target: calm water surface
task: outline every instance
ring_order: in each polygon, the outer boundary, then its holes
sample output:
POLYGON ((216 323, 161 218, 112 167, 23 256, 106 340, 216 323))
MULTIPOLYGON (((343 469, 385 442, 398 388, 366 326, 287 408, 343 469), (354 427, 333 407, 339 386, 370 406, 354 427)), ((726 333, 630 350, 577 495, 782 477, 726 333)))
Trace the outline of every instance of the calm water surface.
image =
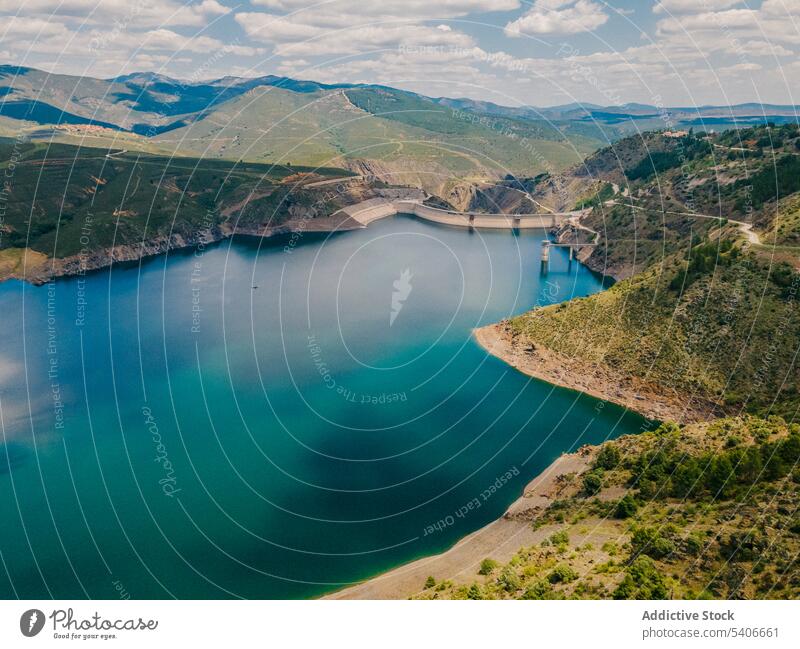
POLYGON ((466 232, 397 216, 356 232, 262 243, 232 242, 35 287, 14 281, 0 285, 0 307, 5 325, 0 332, 0 598, 116 598, 121 587, 134 598, 312 597, 446 547, 500 515, 530 480, 563 451, 639 429, 642 420, 615 407, 527 378, 482 351, 471 339, 471 329, 532 308, 601 290, 600 279, 556 250, 548 277, 539 277, 540 232, 466 232))

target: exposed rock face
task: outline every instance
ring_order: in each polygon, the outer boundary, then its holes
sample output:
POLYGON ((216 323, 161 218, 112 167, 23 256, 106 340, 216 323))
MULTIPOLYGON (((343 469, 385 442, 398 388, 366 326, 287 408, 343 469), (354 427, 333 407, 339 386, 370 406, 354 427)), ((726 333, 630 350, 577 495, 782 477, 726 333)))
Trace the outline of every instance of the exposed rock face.
POLYGON ((477 195, 477 189, 475 184, 463 182, 453 185, 444 197, 446 201, 459 211, 469 211, 477 195))
POLYGON ((498 173, 476 166, 469 180, 463 180, 463 174, 458 176, 450 169, 435 162, 400 157, 392 160, 337 159, 331 162, 336 166, 345 168, 355 173, 393 185, 401 185, 420 188, 433 195, 443 197, 459 210, 466 210, 472 197, 475 193, 475 184, 499 180, 498 173))

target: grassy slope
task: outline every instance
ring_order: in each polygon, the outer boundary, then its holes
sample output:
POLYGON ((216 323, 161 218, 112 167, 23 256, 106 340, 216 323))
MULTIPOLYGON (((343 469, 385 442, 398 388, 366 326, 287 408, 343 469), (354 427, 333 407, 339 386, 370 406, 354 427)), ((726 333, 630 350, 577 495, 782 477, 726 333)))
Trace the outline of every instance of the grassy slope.
POLYGON ((694 213, 746 221, 753 221, 753 215, 767 210, 778 194, 781 201, 800 189, 800 129, 792 124, 773 129, 761 128, 732 131, 717 135, 709 142, 696 137, 667 138, 653 132, 625 139, 590 156, 584 164, 574 170, 573 175, 581 178, 606 180, 628 190, 629 198, 614 205, 597 205, 585 223, 602 234, 604 244, 596 250, 589 262, 594 268, 626 277, 658 263, 665 257, 677 251, 686 252, 693 239, 706 237, 715 224, 714 219, 688 216, 694 213))
POLYGON ((800 428, 775 417, 767 421, 755 418, 727 419, 680 428, 667 424, 652 432, 622 438, 603 447, 586 473, 572 477, 559 499, 531 523, 542 531, 543 541, 537 546, 523 548, 503 567, 486 560, 471 583, 428 583, 419 598, 529 599, 594 598, 646 599, 687 598, 795 598, 800 596, 800 511, 800 468, 800 428))
POLYGON ((416 170, 424 183, 426 172, 432 176, 431 187, 466 178, 482 178, 510 173, 521 174, 544 169, 545 164, 561 169, 577 162, 581 156, 595 148, 598 141, 579 136, 575 138, 576 149, 558 132, 533 123, 506 120, 514 137, 502 134, 495 128, 456 117, 452 111, 422 99, 412 101, 404 92, 391 96, 391 101, 377 90, 343 91, 339 90, 299 93, 277 88, 265 88, 231 101, 214 111, 205 119, 156 137, 155 142, 191 151, 199 155, 265 161, 289 161, 296 164, 317 165, 335 165, 348 160, 377 161, 378 167, 404 171, 416 170))

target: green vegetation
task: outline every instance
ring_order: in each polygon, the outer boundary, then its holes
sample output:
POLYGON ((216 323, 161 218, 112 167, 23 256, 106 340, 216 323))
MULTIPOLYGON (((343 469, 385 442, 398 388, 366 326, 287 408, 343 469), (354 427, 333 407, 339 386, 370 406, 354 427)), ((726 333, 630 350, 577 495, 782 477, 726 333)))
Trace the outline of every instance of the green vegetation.
POLYGON ((289 218, 290 208, 308 207, 311 217, 325 216, 340 206, 335 200, 320 202, 321 193, 303 189, 293 181, 313 171, 312 180, 347 175, 343 170, 293 167, 127 153, 108 154, 106 150, 58 144, 48 146, 0 139, 0 167, 8 170, 8 193, 0 249, 28 248, 53 257, 62 257, 106 248, 113 245, 138 244, 157 237, 178 236, 189 238, 217 226, 235 216, 240 226, 278 225, 289 218), (224 209, 245 201, 251 195, 253 199, 242 213, 223 214, 224 209))
POLYGON ((488 575, 492 573, 498 566, 497 562, 488 558, 484 558, 481 562, 478 574, 484 575, 488 575))
POLYGON ((602 363, 623 377, 635 377, 692 399, 717 404, 719 408, 742 407, 753 413, 773 413, 791 416, 800 405, 800 371, 794 357, 800 345, 800 306, 797 299, 800 288, 800 276, 788 266, 771 263, 754 252, 745 250, 732 229, 725 238, 702 241, 691 249, 688 263, 677 254, 632 279, 619 282, 607 291, 561 305, 538 309, 510 320, 511 332, 521 344, 541 345, 556 352, 594 364, 602 363))
POLYGON ((761 208, 765 202, 787 197, 788 195, 800 190, 800 157, 795 154, 784 154, 771 164, 765 165, 757 172, 748 178, 744 178, 736 182, 736 188, 747 188, 752 198, 753 207, 757 209, 761 208))
POLYGON ((622 599, 713 598, 797 598, 800 594, 800 509, 800 427, 773 416, 766 419, 753 417, 731 418, 683 427, 668 423, 651 432, 624 437, 597 450, 587 473, 619 452, 616 466, 607 470, 602 491, 590 496, 582 492, 580 475, 542 515, 531 514, 541 544, 522 548, 506 563, 471 584, 452 584, 419 594, 418 598, 545 599, 622 599), (609 499, 606 494, 625 489, 622 499, 609 499), (625 517, 616 516, 624 502, 625 517))
MULTIPOLYGON (((663 262, 666 257, 679 252, 684 255, 698 241, 712 236, 728 219, 755 223, 757 230, 775 230, 774 243, 791 245, 800 240, 796 193, 800 191, 800 129, 789 124, 779 127, 759 127, 726 132, 710 136, 690 134, 682 137, 668 137, 655 133, 646 133, 624 139, 591 155, 568 179, 586 185, 589 179, 615 183, 628 190, 628 197, 617 199, 615 205, 596 204, 586 224, 601 234, 601 243, 587 263, 595 269, 619 277, 628 277, 663 262), (766 141, 771 143, 768 149, 758 145, 766 141)), ((780 258, 784 259, 790 251, 780 250, 780 258)))
POLYGON ((607 182, 602 184, 601 188, 589 198, 578 200, 573 209, 583 209, 591 207, 599 207, 614 196, 614 187, 612 184, 607 182))
POLYGON ((711 145, 705 140, 690 133, 684 137, 674 138, 670 149, 665 151, 654 151, 642 159, 634 166, 624 171, 629 181, 645 180, 656 174, 660 174, 666 171, 678 168, 690 161, 711 153, 711 145))

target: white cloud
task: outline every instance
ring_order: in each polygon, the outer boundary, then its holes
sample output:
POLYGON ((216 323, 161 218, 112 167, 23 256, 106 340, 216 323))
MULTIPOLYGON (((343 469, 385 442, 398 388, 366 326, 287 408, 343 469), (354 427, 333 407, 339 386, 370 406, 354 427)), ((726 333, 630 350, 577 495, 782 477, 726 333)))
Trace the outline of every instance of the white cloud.
POLYGON ((728 74, 744 72, 751 72, 763 70, 763 66, 757 63, 739 63, 734 65, 723 67, 718 70, 719 73, 724 74, 728 74))
POLYGON ((379 1, 343 0, 313 1, 309 0, 252 0, 251 4, 277 11, 294 12, 316 13, 314 12, 340 13, 359 16, 402 17, 415 20, 421 20, 462 16, 474 13, 482 13, 496 11, 511 11, 520 7, 519 0, 386 0, 379 1))
POLYGON ((657 0, 653 8, 653 12, 659 14, 667 13, 671 14, 682 13, 700 13, 730 8, 734 6, 742 4, 743 0, 657 0))
POLYGON ((592 0, 537 0, 528 12, 518 19, 508 23, 505 27, 505 32, 508 36, 516 37, 526 34, 576 34, 596 29, 607 22, 608 16, 602 5, 592 0))
POLYGON ((0 0, 0 14, 38 15, 42 17, 53 16, 72 17, 82 22, 111 24, 114 20, 140 28, 158 26, 186 26, 201 27, 207 25, 210 19, 227 13, 231 10, 216 0, 204 0, 192 3, 175 0, 0 0))
POLYGON ((764 56, 775 57, 795 56, 794 52, 778 44, 770 43, 766 41, 755 40, 751 40, 744 43, 737 48, 735 45, 727 50, 731 53, 740 53, 749 56, 755 56, 760 57, 764 56))
MULTIPOLYGON (((235 18, 250 38, 274 45, 276 54, 283 56, 321 56, 339 54, 350 54, 387 48, 397 48, 404 45, 411 46, 471 47, 474 43, 470 37, 452 29, 447 31, 425 25, 383 22, 375 24, 367 24, 355 19, 337 21, 341 24, 334 29, 307 22, 297 16, 281 16, 259 13, 238 13, 235 18)), ((318 14, 313 17, 314 23, 328 19, 318 14)))

